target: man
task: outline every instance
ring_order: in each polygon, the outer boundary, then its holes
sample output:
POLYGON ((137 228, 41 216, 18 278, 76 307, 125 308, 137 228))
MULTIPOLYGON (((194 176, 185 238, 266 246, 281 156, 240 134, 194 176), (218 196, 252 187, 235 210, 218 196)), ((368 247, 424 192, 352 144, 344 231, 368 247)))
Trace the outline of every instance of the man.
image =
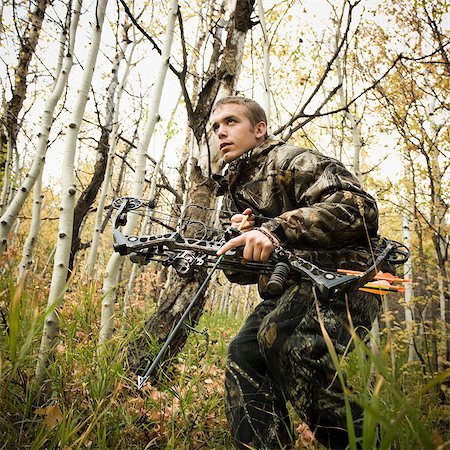
MULTIPOLYGON (((243 233, 227 242, 217 253, 222 254, 235 247, 243 246, 243 263, 250 261, 266 262, 277 246, 281 245, 320 266, 329 268, 344 267, 364 270, 371 261, 368 239, 377 236, 378 214, 375 200, 364 191, 356 178, 338 161, 314 151, 288 145, 272 136, 267 136, 267 120, 263 109, 253 100, 240 97, 226 97, 215 103, 211 116, 212 127, 224 162, 229 164, 226 175, 221 177, 218 195, 224 195, 222 211, 241 211, 231 217, 231 223, 236 229, 240 225, 243 233)), ((293 282, 280 297, 270 295, 265 288, 265 279, 238 273, 228 275, 232 281, 243 283, 257 282, 262 300, 229 346, 225 385, 226 389, 226 412, 235 445, 240 449, 270 449, 288 448, 294 439, 286 405, 288 401, 314 433, 316 439, 329 448, 345 448, 348 442, 343 392, 320 328, 320 322, 324 324, 338 354, 343 354, 350 339, 347 315, 349 309, 355 327, 369 329, 378 312, 379 302, 377 296, 358 291, 343 299, 317 299, 312 282, 293 282)), ((361 409, 351 401, 351 407, 357 433, 361 432, 361 409)))

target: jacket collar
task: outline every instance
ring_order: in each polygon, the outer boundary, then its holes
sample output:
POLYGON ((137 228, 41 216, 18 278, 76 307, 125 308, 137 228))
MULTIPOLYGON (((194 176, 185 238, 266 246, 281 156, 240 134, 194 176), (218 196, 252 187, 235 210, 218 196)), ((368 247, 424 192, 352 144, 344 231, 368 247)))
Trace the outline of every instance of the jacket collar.
POLYGON ((222 174, 213 174, 212 177, 219 187, 216 195, 219 196, 224 194, 228 188, 229 184, 229 179, 230 173, 237 173, 242 164, 246 164, 260 156, 267 154, 273 147, 284 143, 284 141, 272 135, 270 135, 261 145, 248 151, 226 165, 222 171, 222 174))
POLYGON ((248 161, 252 159, 255 160, 258 156, 263 155, 267 153, 274 147, 279 144, 284 143, 282 140, 272 135, 270 135, 261 145, 250 150, 243 154, 239 157, 229 163, 229 169, 232 170, 239 166, 241 161, 248 161))

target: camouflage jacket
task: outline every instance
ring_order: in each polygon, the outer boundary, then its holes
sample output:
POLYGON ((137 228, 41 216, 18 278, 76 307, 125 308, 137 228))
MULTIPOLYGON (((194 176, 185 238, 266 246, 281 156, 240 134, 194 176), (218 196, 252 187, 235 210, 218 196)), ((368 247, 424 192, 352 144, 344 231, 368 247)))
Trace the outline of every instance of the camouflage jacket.
MULTIPOLYGON (((369 238, 376 238, 378 226, 378 211, 375 200, 363 190, 358 180, 338 160, 323 155, 316 151, 289 145, 271 135, 262 145, 246 153, 230 163, 224 177, 214 177, 219 186, 217 195, 223 195, 222 220, 229 224, 230 216, 248 207, 252 209, 256 217, 256 225, 274 233, 280 240, 282 245, 302 257, 324 268, 351 268, 363 271, 373 259, 369 247, 369 238)), ((239 282, 239 277, 234 277, 233 281, 239 282)), ((242 282, 251 282, 243 277, 242 282)))

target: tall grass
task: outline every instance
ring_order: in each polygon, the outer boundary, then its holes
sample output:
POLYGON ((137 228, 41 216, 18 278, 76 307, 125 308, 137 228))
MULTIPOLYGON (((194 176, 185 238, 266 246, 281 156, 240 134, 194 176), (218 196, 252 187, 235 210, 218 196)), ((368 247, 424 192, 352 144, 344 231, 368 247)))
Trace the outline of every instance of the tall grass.
MULTIPOLYGON (((26 289, 9 282, 2 287, 1 307, 2 313, 0 344, 0 449, 225 449, 232 448, 223 409, 223 382, 225 358, 227 344, 240 326, 241 318, 232 318, 216 313, 205 313, 196 329, 191 334, 185 348, 159 378, 139 391, 136 387, 136 377, 127 370, 126 349, 139 333, 145 319, 140 310, 134 310, 125 318, 117 314, 115 335, 100 358, 97 348, 101 299, 93 288, 71 288, 60 313, 61 333, 49 371, 53 389, 51 398, 43 405, 37 402, 33 378, 43 320, 38 308, 45 304, 41 291, 30 283, 26 289)), ((449 441, 449 406, 443 402, 438 387, 450 373, 423 378, 418 366, 404 366, 400 374, 393 371, 385 350, 376 355, 355 337, 356 351, 342 359, 336 359, 338 374, 347 371, 353 389, 347 393, 364 407, 364 436, 352 436, 351 449, 361 442, 364 448, 396 449, 428 448, 445 448, 449 441), (371 377, 371 367, 375 367, 376 378, 371 377)), ((295 448, 302 448, 300 439, 295 448)))
MULTIPOLYGON (((399 380, 397 371, 392 365, 390 346, 396 343, 389 341, 380 352, 373 352, 366 343, 360 339, 349 314, 350 329, 352 340, 348 347, 354 347, 354 351, 339 359, 324 325, 320 320, 320 309, 317 308, 321 328, 345 395, 350 450, 363 449, 436 449, 450 448, 450 405, 448 401, 441 402, 441 386, 450 380, 450 369, 432 376, 417 378, 420 367, 416 365, 403 365, 402 381, 399 380), (355 436, 350 407, 350 398, 363 408, 363 436, 355 436), (430 408, 445 420, 436 423, 431 419, 430 408), (350 382, 347 382, 344 371, 351 375, 350 382)), ((399 359, 405 358, 405 354, 398 354, 399 359)))

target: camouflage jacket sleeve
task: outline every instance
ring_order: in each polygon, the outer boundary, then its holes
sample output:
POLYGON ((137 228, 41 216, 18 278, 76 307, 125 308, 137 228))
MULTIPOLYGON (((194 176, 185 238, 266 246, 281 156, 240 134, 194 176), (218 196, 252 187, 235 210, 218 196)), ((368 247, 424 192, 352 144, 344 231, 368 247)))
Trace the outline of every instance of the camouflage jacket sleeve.
POLYGON ((376 234, 378 227, 378 212, 375 200, 363 190, 357 179, 347 170, 343 164, 336 160, 312 151, 305 151, 292 159, 287 165, 285 173, 289 173, 289 177, 284 177, 287 182, 284 188, 288 195, 295 198, 295 205, 299 207, 286 211, 261 225, 266 229, 275 233, 283 243, 299 249, 329 249, 367 242, 368 238, 376 234))

